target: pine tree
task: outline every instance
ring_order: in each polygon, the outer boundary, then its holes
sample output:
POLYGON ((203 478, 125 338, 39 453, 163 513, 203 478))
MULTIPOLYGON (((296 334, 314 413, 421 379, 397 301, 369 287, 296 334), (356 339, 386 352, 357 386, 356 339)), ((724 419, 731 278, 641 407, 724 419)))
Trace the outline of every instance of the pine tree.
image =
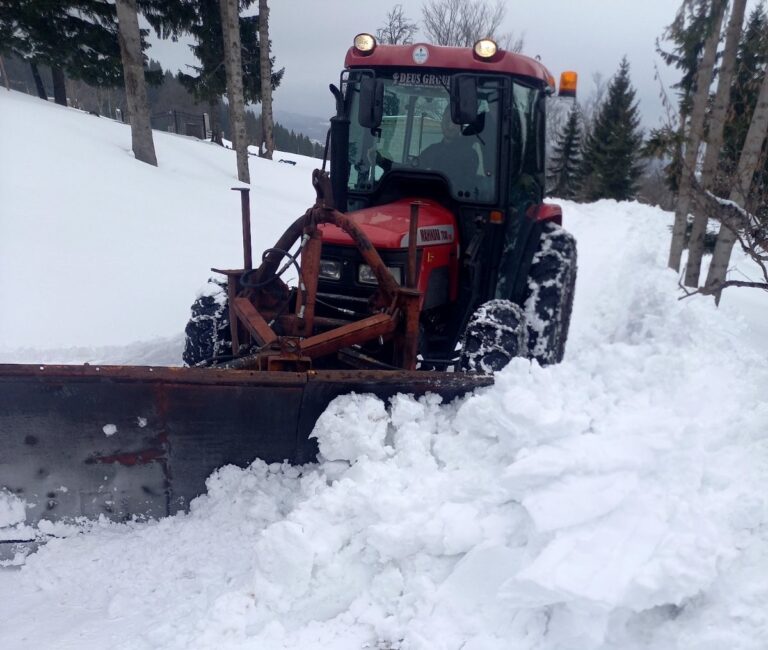
POLYGON ((680 124, 685 137, 679 188, 675 209, 675 217, 668 261, 668 266, 676 271, 680 268, 682 253, 685 246, 687 220, 691 206, 693 193, 694 175, 701 143, 705 140, 705 124, 716 60, 722 24, 727 4, 727 0, 712 0, 710 7, 710 22, 701 57, 696 71, 689 120, 680 124))
POLYGON ((634 198, 636 183, 642 171, 638 160, 642 139, 635 89, 631 85, 629 74, 629 64, 625 56, 617 73, 609 84, 606 98, 600 107, 584 146, 580 173, 583 179, 582 197, 590 201, 606 198, 625 200, 634 198))
POLYGON ((680 175, 683 168, 683 151, 686 138, 684 128, 692 109, 693 95, 697 72, 707 36, 711 29, 710 0, 682 0, 682 4, 673 21, 664 31, 663 39, 671 44, 671 50, 664 50, 657 40, 656 49, 666 64, 681 71, 681 79, 671 87, 678 90, 678 126, 669 124, 657 129, 652 129, 643 151, 643 155, 669 161, 664 168, 666 185, 676 195, 680 184, 680 175))
POLYGON ((39 74, 39 66, 49 66, 52 72, 55 102, 66 105, 66 95, 64 85, 65 75, 98 86, 116 86, 122 83, 122 70, 115 18, 115 6, 104 0, 62 0, 58 2, 47 0, 0 0, 0 35, 5 33, 9 35, 0 39, 0 51, 17 56, 29 62, 36 82, 39 97, 46 99, 47 95, 39 74))
MULTIPOLYGON (((55 102, 66 105, 65 77, 101 89, 123 86, 123 70, 119 44, 115 2, 108 0, 0 0, 0 51, 29 62, 40 98, 48 98, 40 72, 43 66, 51 68, 55 102)), ((139 11, 145 11, 153 27, 167 22, 167 16, 183 7, 186 0, 137 0, 139 11)), ((148 72, 145 67, 145 77, 149 84, 160 84, 163 71, 148 72)), ((146 40, 147 30, 140 30, 142 53, 148 46, 146 40)))
POLYGON ((663 38, 673 44, 670 51, 664 50, 657 41, 657 51, 668 66, 672 66, 682 71, 681 80, 671 86, 678 90, 680 117, 684 122, 690 112, 696 75, 706 38, 711 29, 710 0, 684 0, 674 20, 664 31, 663 38))
MULTIPOLYGON (((760 159, 765 150, 765 144, 768 137, 768 75, 763 74, 756 102, 734 176, 731 181, 730 201, 742 208, 749 206, 756 173, 760 167, 760 159)), ((707 287, 721 288, 726 277, 731 251, 737 239, 737 230, 744 230, 744 224, 730 224, 726 222, 721 225, 706 282, 707 287)), ((765 244, 761 242, 754 242, 758 245, 753 250, 753 258, 760 263, 765 272, 765 244)), ((746 230, 759 231, 760 227, 756 228, 751 222, 746 230)), ((719 291, 716 295, 716 302, 719 302, 719 291)), ((757 235, 761 240, 764 236, 757 235)))
POLYGON ((562 129, 557 135, 552 156, 549 178, 552 194, 565 199, 574 199, 579 191, 579 174, 581 163, 581 114, 578 106, 575 102, 562 129))
MULTIPOLYGON (((724 143, 721 160, 724 180, 730 178, 735 171, 756 104, 761 81, 768 68, 768 17, 763 6, 759 5, 751 12, 743 33, 736 60, 736 70, 731 88, 730 107, 724 130, 724 143)), ((721 196, 727 196, 731 188, 727 184, 716 188, 716 193, 721 196)))
MULTIPOLYGON (((722 150, 720 183, 716 183, 714 194, 727 197, 754 215, 759 225, 755 232, 768 232, 768 147, 763 130, 767 119, 765 109, 768 102, 768 90, 764 84, 768 73, 768 17, 763 6, 759 5, 749 16, 739 47, 734 77, 731 88, 731 102, 724 131, 724 145, 722 150), (760 99, 761 91, 763 95, 762 106, 760 99)), ((709 288, 725 281, 731 252, 735 242, 737 226, 733 230, 721 223, 716 245, 705 284, 709 288)), ((764 262, 764 249, 757 251, 753 248, 764 262)))
MULTIPOLYGON (((223 126, 228 123, 228 118, 219 121, 219 101, 226 91, 226 74, 222 62, 224 58, 221 20, 218 0, 192 0, 190 5, 192 16, 183 26, 183 30, 191 34, 196 42, 189 47, 201 65, 193 67, 195 75, 180 73, 179 79, 190 92, 200 101, 208 104, 212 123, 212 130, 216 140, 220 130, 229 131, 223 126)), ((261 94, 259 27, 258 16, 244 17, 240 16, 241 58, 245 99, 246 103, 260 102, 261 94)), ((272 71, 271 78, 273 90, 279 86, 284 70, 274 70, 274 57, 271 57, 272 71)), ((243 0, 240 4, 241 11, 251 5, 255 0, 243 0)))
MULTIPOLYGON (((700 176, 700 186, 705 190, 712 190, 719 167, 719 161, 723 145, 724 127, 729 107, 733 76, 735 69, 737 52, 740 40, 747 0, 733 0, 727 27, 725 31, 725 42, 717 77, 717 87, 707 119, 708 125, 706 139, 706 148, 700 176)), ((685 286, 698 287, 701 263, 704 252, 707 225, 709 220, 707 211, 698 208, 695 214, 688 243, 688 257, 685 275, 685 286)))

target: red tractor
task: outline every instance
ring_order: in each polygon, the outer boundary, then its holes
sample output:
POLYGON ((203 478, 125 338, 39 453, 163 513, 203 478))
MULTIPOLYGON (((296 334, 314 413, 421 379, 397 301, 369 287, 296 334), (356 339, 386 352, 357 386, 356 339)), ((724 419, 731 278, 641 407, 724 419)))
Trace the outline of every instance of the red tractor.
POLYGON ((543 202, 545 187, 545 105, 554 88, 552 76, 538 61, 498 49, 493 40, 480 40, 473 49, 424 45, 379 45, 369 34, 359 34, 347 55, 339 88, 330 86, 337 104, 330 131, 330 179, 321 171, 313 176, 319 200, 266 254, 260 268, 228 271, 227 295, 201 297, 193 306, 184 359, 188 365, 221 365, 240 368, 291 370, 352 367, 378 369, 496 371, 517 355, 548 365, 562 360, 568 331, 576 274, 576 246, 573 237, 563 229, 561 208, 543 202), (296 286, 290 287, 280 275, 296 272, 296 286))
MULTIPOLYGON (((551 365, 563 359, 577 270, 575 240, 561 228, 561 209, 544 203, 545 104, 555 84, 539 62, 499 49, 487 39, 470 49, 417 45, 379 46, 370 35, 360 34, 348 53, 339 88, 332 87, 337 109, 330 128, 330 177, 318 169, 313 176, 318 201, 265 254, 257 269, 251 262, 249 210, 244 209, 244 268, 223 272, 228 280, 195 302, 184 358, 189 367, 0 365, 0 488, 27 503, 27 522, 86 516, 126 520, 137 515, 161 516, 182 510, 203 491, 210 473, 225 464, 249 465, 254 459, 301 464, 315 460, 318 448, 310 435, 318 417, 335 397, 352 392, 373 393, 384 400, 398 393, 437 393, 447 401, 493 382, 490 374, 518 355, 551 365)), ((0 558, 19 544, 37 543, 46 533, 23 528, 0 540, 0 558)))

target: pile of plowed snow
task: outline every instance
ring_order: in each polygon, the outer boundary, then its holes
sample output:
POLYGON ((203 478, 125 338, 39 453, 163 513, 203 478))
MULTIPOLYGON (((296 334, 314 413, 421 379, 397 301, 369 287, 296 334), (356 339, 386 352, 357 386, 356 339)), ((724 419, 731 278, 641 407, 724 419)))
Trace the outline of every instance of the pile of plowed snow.
MULTIPOLYGON (((544 369, 518 359, 496 377, 495 385, 451 404, 399 395, 389 405, 364 394, 337 398, 314 429, 323 455, 318 464, 297 468, 257 463, 246 469, 223 467, 208 480, 208 494, 194 501, 190 513, 155 522, 118 525, 105 522, 46 544, 19 568, 0 570, 0 648, 175 648, 494 649, 763 649, 768 635, 768 509, 765 498, 768 481, 768 368, 757 311, 767 304, 753 294, 727 295, 719 312, 705 299, 678 300, 677 276, 664 268, 671 215, 643 205, 605 201, 591 205, 565 204, 565 222, 578 238, 580 267, 571 335, 564 363, 544 369)), ((167 246, 184 244, 176 234, 167 246)))

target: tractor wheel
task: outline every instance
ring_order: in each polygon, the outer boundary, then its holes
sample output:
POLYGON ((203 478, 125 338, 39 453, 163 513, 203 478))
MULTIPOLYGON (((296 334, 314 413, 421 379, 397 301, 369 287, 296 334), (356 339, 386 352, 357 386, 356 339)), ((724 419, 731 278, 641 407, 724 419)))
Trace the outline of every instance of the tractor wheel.
POLYGON ((525 353, 527 343, 526 338, 527 334, 522 311, 519 305, 507 300, 495 299, 481 305, 471 317, 463 336, 460 363, 461 370, 490 374, 500 370, 509 363, 511 359, 525 353))
POLYGON ((217 357, 228 357, 232 354, 232 350, 228 303, 226 283, 213 278, 208 281, 205 289, 192 305, 191 310, 191 318, 185 329, 186 338, 184 351, 182 356, 184 363, 188 366, 208 365, 217 357))
POLYGON ((576 242, 572 235, 555 223, 545 223, 538 249, 534 255, 528 276, 526 293, 523 308, 527 332, 527 357, 536 360, 543 366, 562 362, 571 316, 577 270, 577 259, 576 242))

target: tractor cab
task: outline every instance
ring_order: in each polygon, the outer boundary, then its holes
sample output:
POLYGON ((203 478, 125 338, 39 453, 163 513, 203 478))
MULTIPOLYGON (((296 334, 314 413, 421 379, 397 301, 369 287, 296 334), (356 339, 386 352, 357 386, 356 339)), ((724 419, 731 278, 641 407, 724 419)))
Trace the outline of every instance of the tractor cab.
POLYGON ((338 208, 351 211, 411 194, 415 189, 457 209, 468 207, 505 210, 525 196, 539 203, 544 194, 545 97, 555 89, 552 76, 540 63, 524 56, 499 50, 491 40, 480 40, 474 49, 425 45, 378 45, 372 36, 359 34, 347 55, 339 89, 333 89, 338 111, 332 122, 332 177, 338 208))
MULTIPOLYGON (((499 49, 493 41, 483 39, 472 49, 426 45, 379 45, 371 35, 359 34, 347 55, 339 87, 332 86, 338 111, 331 121, 331 179, 335 206, 363 229, 398 283, 405 279, 410 206, 418 206, 418 288, 421 293, 421 354, 433 367, 444 368, 454 361, 456 346, 477 307, 488 300, 501 299, 521 303, 525 300, 525 277, 546 220, 560 222, 560 211, 555 206, 543 207, 545 176, 545 100, 554 88, 553 78, 540 62, 499 49)), ((360 312, 377 283, 355 249, 351 238, 332 225, 323 226, 323 252, 318 289, 322 315, 330 317, 360 312)))

